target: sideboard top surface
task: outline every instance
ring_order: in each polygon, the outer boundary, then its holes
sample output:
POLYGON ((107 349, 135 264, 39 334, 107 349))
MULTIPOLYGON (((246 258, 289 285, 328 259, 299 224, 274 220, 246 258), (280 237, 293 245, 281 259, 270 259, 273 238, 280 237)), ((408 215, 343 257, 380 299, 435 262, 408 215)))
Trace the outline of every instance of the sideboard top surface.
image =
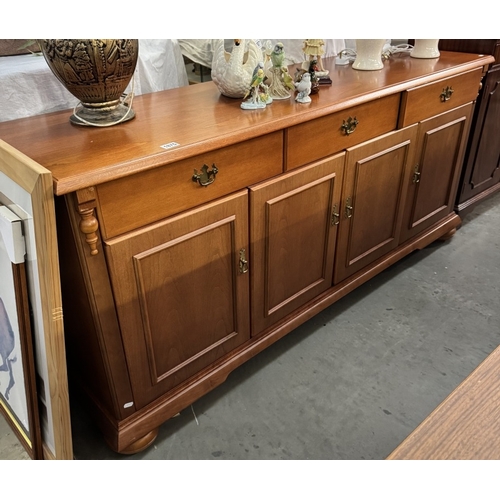
POLYGON ((356 71, 350 66, 336 66, 333 59, 325 59, 325 65, 330 71, 332 86, 322 86, 320 92, 312 96, 312 102, 308 104, 297 104, 293 98, 275 102, 261 110, 245 111, 240 108, 241 100, 221 96, 213 81, 139 96, 132 101, 136 116, 133 120, 107 128, 73 126, 69 121, 71 110, 57 112, 0 123, 0 138, 53 173, 55 195, 60 195, 153 168, 279 130, 375 99, 490 64, 494 59, 490 56, 442 51, 439 59, 415 59, 405 55, 395 55, 385 62, 383 69, 376 71, 356 71), (173 143, 178 144, 168 148, 161 147, 173 143))

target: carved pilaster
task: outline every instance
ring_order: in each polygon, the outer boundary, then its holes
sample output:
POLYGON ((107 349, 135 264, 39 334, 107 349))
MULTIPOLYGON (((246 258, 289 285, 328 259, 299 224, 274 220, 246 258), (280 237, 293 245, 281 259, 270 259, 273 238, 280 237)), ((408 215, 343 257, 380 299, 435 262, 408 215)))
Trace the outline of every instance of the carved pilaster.
POLYGON ((97 244, 98 240, 98 232, 99 226, 95 211, 96 206, 95 191, 94 187, 91 187, 77 191, 76 194, 78 205, 78 211, 81 219, 79 225, 79 229, 85 236, 86 242, 89 246, 91 255, 95 255, 98 254, 97 244))

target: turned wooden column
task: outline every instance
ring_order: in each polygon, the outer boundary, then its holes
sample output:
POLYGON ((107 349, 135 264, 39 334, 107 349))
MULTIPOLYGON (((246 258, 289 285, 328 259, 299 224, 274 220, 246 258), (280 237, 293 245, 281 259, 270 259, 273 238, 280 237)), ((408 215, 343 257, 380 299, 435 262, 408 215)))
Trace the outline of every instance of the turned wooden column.
POLYGON ((85 235, 86 242, 90 248, 90 254, 95 256, 98 252, 97 246, 98 238, 98 232, 99 226, 95 211, 96 206, 95 191, 95 187, 90 187, 85 189, 79 190, 76 192, 78 211, 81 219, 79 226, 80 231, 85 235))

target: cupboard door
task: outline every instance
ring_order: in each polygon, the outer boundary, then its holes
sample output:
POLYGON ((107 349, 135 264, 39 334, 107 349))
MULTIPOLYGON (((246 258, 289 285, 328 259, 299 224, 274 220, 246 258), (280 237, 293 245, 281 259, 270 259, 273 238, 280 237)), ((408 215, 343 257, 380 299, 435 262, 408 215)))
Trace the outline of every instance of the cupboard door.
POLYGON ((343 172, 345 152, 294 171, 252 188, 250 193, 252 254, 251 278, 252 300, 252 335, 256 335, 288 314, 329 288, 331 284, 343 172))
POLYGON ((476 111, 476 124, 471 133, 470 148, 468 153, 466 171, 463 190, 458 201, 462 203, 467 200, 494 186, 500 182, 500 143, 498 139, 500 128, 500 68, 487 75, 479 103, 479 107, 476 111))
POLYGON ((466 141, 472 109, 472 103, 421 122, 419 126, 417 145, 417 159, 409 182, 407 203, 401 241, 404 241, 434 224, 452 212, 456 196, 457 185, 464 156, 466 141))
POLYGON ((401 226, 406 197, 407 183, 413 163, 417 126, 414 125, 347 150, 346 165, 342 198, 342 207, 335 267, 334 284, 338 283, 395 248, 399 243, 401 226))
POLYGON ((105 246, 130 376, 136 407, 140 408, 170 390, 249 339, 249 274, 240 271, 240 249, 248 254, 248 193, 244 191, 121 237, 106 242, 105 246))

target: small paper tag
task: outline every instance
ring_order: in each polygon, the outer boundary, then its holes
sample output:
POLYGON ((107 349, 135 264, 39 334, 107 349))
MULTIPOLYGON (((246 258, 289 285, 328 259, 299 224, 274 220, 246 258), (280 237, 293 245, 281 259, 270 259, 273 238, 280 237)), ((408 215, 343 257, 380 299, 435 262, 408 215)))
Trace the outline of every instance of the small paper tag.
POLYGON ((163 145, 161 145, 161 148, 168 149, 174 148, 175 147, 180 145, 176 142, 171 142, 163 145))

